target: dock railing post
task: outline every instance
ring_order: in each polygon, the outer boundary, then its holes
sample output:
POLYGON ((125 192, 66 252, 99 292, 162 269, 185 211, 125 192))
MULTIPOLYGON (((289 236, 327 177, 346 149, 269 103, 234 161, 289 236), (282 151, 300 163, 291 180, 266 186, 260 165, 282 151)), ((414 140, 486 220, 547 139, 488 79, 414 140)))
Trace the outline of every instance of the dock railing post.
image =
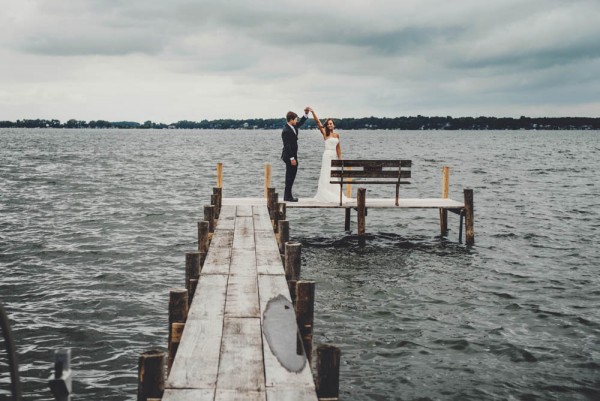
POLYGON ((158 350, 153 350, 142 353, 139 358, 138 369, 138 386, 137 401, 145 401, 150 398, 161 398, 163 394, 165 385, 165 370, 164 366, 165 352, 158 350))
POLYGON ((217 163, 217 186, 218 188, 222 188, 223 186, 223 163, 217 163))
POLYGON ((313 333, 314 315, 315 285, 315 281, 298 281, 296 284, 296 301, 294 305, 295 306, 296 316, 298 326, 303 345, 309 365, 312 370, 313 333))
POLYGON ((198 221, 198 248, 199 252, 206 254, 208 252, 209 242, 209 221, 198 221))
POLYGON ((366 188, 358 188, 357 193, 357 208, 358 230, 358 235, 362 237, 365 233, 366 213, 366 188))
POLYGON ((168 348, 169 353, 168 358, 168 372, 170 370, 176 355, 177 350, 181 337, 181 333, 186 320, 187 320, 188 308, 188 293, 187 289, 175 289, 170 291, 169 307, 168 348))
POLYGON ((317 349, 317 380, 316 387, 317 397, 321 400, 325 399, 330 400, 339 400, 339 375, 341 354, 341 350, 337 347, 329 345, 320 345, 317 349))
POLYGON ((473 189, 464 189, 465 218, 465 245, 473 245, 475 241, 474 230, 474 214, 473 193, 473 189))
POLYGON ((192 288, 192 281, 195 280, 196 286, 198 281, 201 269, 201 257, 200 252, 196 251, 191 252, 187 252, 185 255, 185 286, 188 291, 188 295, 189 305, 191 305, 194 296, 195 288, 192 288))
POLYGON ((71 349, 60 349, 55 351, 54 374, 50 376, 48 384, 56 401, 69 401, 72 391, 72 372, 70 367, 71 357, 71 349))
POLYGON ((266 163, 265 165, 264 176, 264 197, 267 198, 268 196, 268 190, 271 186, 272 171, 272 167, 270 163, 266 163))
MULTIPOLYGON (((450 170, 448 166, 444 166, 442 172, 442 199, 448 199, 449 195, 449 170, 450 170)), ((439 208, 440 216, 440 227, 441 235, 447 235, 448 219, 448 211, 444 208, 439 208)))
POLYGON ((300 280, 301 260, 301 250, 302 246, 300 243, 290 242, 285 243, 285 251, 284 255, 285 265, 284 264, 286 280, 300 280))

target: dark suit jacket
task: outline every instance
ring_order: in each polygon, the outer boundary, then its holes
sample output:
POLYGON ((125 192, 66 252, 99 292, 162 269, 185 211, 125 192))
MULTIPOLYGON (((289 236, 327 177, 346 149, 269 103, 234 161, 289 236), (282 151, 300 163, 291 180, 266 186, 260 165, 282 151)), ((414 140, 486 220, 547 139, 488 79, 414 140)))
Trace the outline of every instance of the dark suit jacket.
POLYGON ((298 128, 304 124, 307 119, 304 115, 298 122, 295 127, 295 129, 293 129, 286 123, 282 131, 283 148, 281 158, 284 162, 288 163, 293 156, 298 161, 298 153, 297 155, 298 147, 298 128))

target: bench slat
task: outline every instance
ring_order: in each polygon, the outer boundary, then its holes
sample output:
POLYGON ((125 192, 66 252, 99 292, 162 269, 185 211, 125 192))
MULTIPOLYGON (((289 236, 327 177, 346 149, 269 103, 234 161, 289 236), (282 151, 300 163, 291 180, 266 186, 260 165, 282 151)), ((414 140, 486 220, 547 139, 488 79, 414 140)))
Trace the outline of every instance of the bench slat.
POLYGON ((387 184, 387 185, 399 183, 400 184, 411 184, 411 182, 407 181, 400 181, 400 182, 393 180, 395 181, 375 181, 355 180, 349 181, 343 180, 345 181, 330 181, 331 184, 383 184, 387 184))
MULTIPOLYGON (((355 170, 331 170, 331 178, 343 177, 364 178, 393 178, 397 179, 399 175, 398 170, 392 171, 385 171, 374 172, 355 170)), ((400 170, 400 178, 411 178, 411 170, 400 170)))
POLYGON ((376 167, 411 167, 413 161, 409 160, 350 160, 345 159, 341 160, 332 160, 332 167, 376 167))

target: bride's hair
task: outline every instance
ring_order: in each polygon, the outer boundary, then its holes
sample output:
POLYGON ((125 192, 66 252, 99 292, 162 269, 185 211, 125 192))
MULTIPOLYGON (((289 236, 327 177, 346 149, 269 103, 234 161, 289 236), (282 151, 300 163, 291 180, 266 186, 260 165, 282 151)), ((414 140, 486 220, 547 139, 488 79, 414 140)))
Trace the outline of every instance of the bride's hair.
POLYGON ((325 132, 326 136, 330 136, 331 132, 327 124, 329 120, 330 121, 334 121, 330 118, 327 118, 325 121, 324 128, 325 126, 325 132))

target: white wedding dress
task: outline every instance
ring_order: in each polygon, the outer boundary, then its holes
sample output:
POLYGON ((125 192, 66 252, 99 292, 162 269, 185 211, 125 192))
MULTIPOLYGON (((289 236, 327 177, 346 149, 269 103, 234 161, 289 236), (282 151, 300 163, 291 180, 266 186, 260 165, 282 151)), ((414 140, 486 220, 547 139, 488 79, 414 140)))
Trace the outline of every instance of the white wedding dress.
MULTIPOLYGON (((322 158, 321 172, 320 173, 317 192, 314 198, 315 201, 326 202, 334 202, 339 203, 340 199, 340 188, 339 184, 331 184, 331 160, 337 159, 336 148, 339 142, 338 138, 329 137, 325 142, 325 149, 322 158)), ((349 200, 343 193, 342 196, 342 202, 345 202, 349 200)))

